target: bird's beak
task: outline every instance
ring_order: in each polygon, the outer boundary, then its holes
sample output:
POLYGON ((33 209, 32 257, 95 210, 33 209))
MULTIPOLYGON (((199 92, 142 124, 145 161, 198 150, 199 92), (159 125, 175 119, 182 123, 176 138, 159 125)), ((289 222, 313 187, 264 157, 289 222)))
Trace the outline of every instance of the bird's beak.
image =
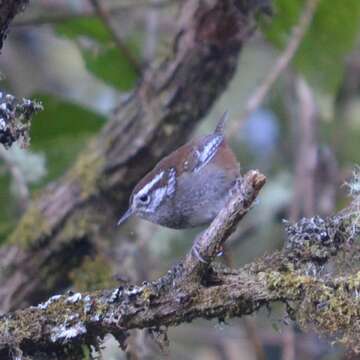
POLYGON ((123 214, 123 216, 118 220, 117 225, 118 226, 119 226, 123 223, 132 215, 133 215, 133 211, 131 207, 123 214))

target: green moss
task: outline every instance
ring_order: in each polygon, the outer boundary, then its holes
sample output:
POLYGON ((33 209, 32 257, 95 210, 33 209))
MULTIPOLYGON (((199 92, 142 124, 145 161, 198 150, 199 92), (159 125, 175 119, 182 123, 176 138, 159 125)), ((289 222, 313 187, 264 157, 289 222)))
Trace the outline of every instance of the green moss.
POLYGON ((79 156, 75 164, 70 171, 67 177, 72 180, 76 180, 80 188, 80 194, 83 199, 95 194, 98 192, 99 182, 100 176, 103 168, 104 162, 104 158, 100 154, 99 150, 95 142, 89 144, 89 148, 80 155, 79 156))
POLYGON ((285 297, 289 299, 296 299, 300 297, 302 293, 304 286, 308 286, 312 278, 308 276, 302 275, 298 275, 293 272, 285 272, 271 271, 268 273, 264 273, 263 276, 265 276, 266 282, 269 290, 274 291, 280 297, 285 297))
POLYGON ((74 239, 80 239, 89 234, 90 232, 89 230, 92 225, 100 223, 91 216, 89 212, 84 212, 83 210, 79 209, 64 225, 61 232, 58 236, 58 242, 66 242, 71 241, 74 239))
POLYGON ((274 271, 263 275, 266 280, 267 285, 270 291, 280 298, 293 299, 294 312, 298 324, 304 329, 311 328, 315 330, 320 334, 332 337, 338 342, 353 348, 360 334, 360 325, 357 320, 360 318, 359 298, 360 290, 360 272, 348 277, 341 277, 334 279, 332 283, 327 283, 319 278, 296 274, 295 272, 283 272, 274 271))
POLYGON ((35 204, 29 208, 17 226, 14 232, 10 235, 9 239, 9 243, 20 246, 26 249, 30 248, 37 245, 37 241, 41 240, 41 238, 50 235, 51 231, 51 227, 41 212, 35 204))
MULTIPOLYGON (((103 158, 99 154, 99 150, 93 141, 90 145, 87 151, 82 153, 75 164, 67 175, 67 179, 76 181, 76 185, 80 187, 80 198, 85 199, 98 192, 99 184, 99 180, 102 170, 104 162, 103 158)), ((52 230, 46 218, 35 204, 29 208, 14 231, 9 238, 9 242, 20 246, 27 249, 37 245, 35 242, 50 235, 52 230)), ((72 238, 74 233, 77 234, 81 233, 85 234, 88 224, 87 220, 81 221, 78 219, 66 225, 65 232, 72 238)))
POLYGON ((91 350, 90 346, 86 345, 87 344, 82 344, 81 346, 83 354, 83 360, 91 360, 92 358, 91 354, 91 350))
POLYGON ((349 278, 347 280, 349 290, 356 290, 360 289, 360 271, 356 273, 349 278))

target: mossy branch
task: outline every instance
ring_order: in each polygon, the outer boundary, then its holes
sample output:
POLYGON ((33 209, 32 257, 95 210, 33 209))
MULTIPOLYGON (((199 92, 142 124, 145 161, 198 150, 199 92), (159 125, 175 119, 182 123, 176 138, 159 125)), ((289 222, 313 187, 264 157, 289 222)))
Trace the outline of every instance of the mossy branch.
MULTIPOLYGON (((45 303, 3 316, 0 320, 0 354, 2 359, 10 358, 9 354, 20 353, 34 360, 45 354, 54 359, 75 358, 80 355, 84 345, 98 347, 105 334, 112 333, 125 348, 128 329, 146 329, 157 332, 166 327, 173 326, 199 318, 224 320, 253 313, 260 308, 276 302, 284 303, 290 317, 303 328, 312 327, 319 333, 343 343, 355 350, 359 350, 358 341, 360 334, 359 317, 360 271, 341 276, 325 276, 321 273, 325 264, 345 247, 348 242, 359 235, 358 216, 354 211, 355 199, 348 208, 325 220, 318 218, 303 219, 294 225, 286 224, 288 236, 287 246, 283 250, 268 256, 264 256, 237 270, 212 262, 205 264, 190 251, 183 261, 174 267, 163 277, 151 283, 144 283, 139 286, 128 286, 102 291, 53 296, 45 303)), ((223 243, 250 207, 265 182, 265 177, 257 171, 250 171, 245 176, 241 187, 235 191, 234 196, 209 227, 197 240, 199 253, 211 261, 223 243)))
MULTIPOLYGON (((241 186, 235 186, 233 198, 212 223, 206 232, 198 239, 199 251, 210 263, 205 264, 190 251, 183 261, 158 280, 148 284, 88 293, 54 296, 43 304, 3 316, 0 321, 0 354, 4 359, 11 353, 19 353, 36 358, 37 354, 44 353, 49 354, 78 354, 83 344, 91 345, 108 332, 118 338, 126 339, 126 330, 137 328, 157 328, 174 325, 200 317, 207 318, 222 318, 240 315, 254 311, 262 302, 263 295, 249 292, 255 290, 256 274, 252 274, 247 271, 232 272, 225 269, 213 267, 210 262, 214 257, 219 248, 232 232, 251 206, 265 182, 265 176, 256 171, 251 171, 242 178, 241 186)), ((265 283, 260 287, 264 289, 265 283)))

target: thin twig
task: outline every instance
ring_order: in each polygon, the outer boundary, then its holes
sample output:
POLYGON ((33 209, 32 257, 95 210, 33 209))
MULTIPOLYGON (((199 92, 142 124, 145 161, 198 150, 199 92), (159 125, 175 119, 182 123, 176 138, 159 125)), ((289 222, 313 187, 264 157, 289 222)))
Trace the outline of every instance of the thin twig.
POLYGON ((201 276, 202 272, 206 269, 216 255, 223 250, 223 245, 225 241, 236 229, 237 225, 243 217, 247 214, 258 194, 266 182, 266 177, 257 170, 251 170, 241 179, 241 186, 237 189, 237 193, 225 208, 221 210, 218 215, 207 229, 196 238, 194 245, 198 249, 189 253, 184 260, 184 266, 187 274, 191 273, 196 276, 201 276))
POLYGON ((109 12, 105 8, 101 2, 97 0, 89 0, 98 16, 106 27, 110 33, 116 45, 128 60, 131 65, 139 76, 142 72, 141 67, 138 61, 134 56, 118 34, 116 29, 112 24, 109 12))
MULTIPOLYGON (((12 26, 29 26, 49 24, 55 24, 70 20, 91 17, 97 14, 94 9, 85 9, 81 11, 75 11, 72 9, 66 9, 50 6, 49 9, 45 8, 45 13, 42 5, 42 14, 33 16, 23 15, 25 16, 20 16, 13 22, 12 26)), ((142 7, 146 9, 157 10, 172 6, 177 2, 173 0, 166 0, 162 1, 158 0, 157 2, 143 1, 125 3, 113 5, 109 5, 108 12, 112 15, 117 15, 136 10, 142 7)))
MULTIPOLYGON (((48 13, 42 15, 30 17, 31 16, 26 16, 20 17, 13 22, 13 26, 28 26, 48 24, 61 23, 70 20, 81 18, 93 17, 97 13, 92 9, 87 9, 82 11, 64 10, 55 8, 59 11, 55 11, 52 9, 48 10, 48 13)), ((173 0, 167 0, 161 1, 159 0, 158 2, 142 1, 119 4, 113 6, 109 5, 108 12, 109 14, 114 15, 131 11, 136 10, 141 7, 157 10, 174 5, 176 2, 173 0)))
POLYGON ((295 171, 295 183, 294 198, 290 212, 290 220, 297 221, 301 215, 308 217, 312 216, 317 212, 316 205, 316 201, 315 178, 317 166, 317 149, 318 149, 316 136, 317 132, 317 112, 313 94, 310 88, 303 78, 297 78, 295 86, 299 104, 298 119, 296 123, 296 136, 298 140, 295 151, 296 160, 295 171))
MULTIPOLYGON (((316 139, 317 121, 317 112, 314 97, 310 87, 302 77, 297 77, 295 83, 296 96, 298 101, 297 112, 295 115, 296 121, 292 122, 294 126, 294 136, 296 139, 294 149, 295 162, 294 191, 293 199, 289 211, 289 217, 292 222, 298 221, 301 216, 312 217, 316 212, 315 178, 317 163, 317 143, 316 139)), ((283 349, 282 360, 295 360, 295 346, 296 336, 291 324, 283 334, 283 349)))
POLYGON ((287 328, 282 337, 283 352, 282 356, 282 360, 294 360, 296 359, 295 352, 295 336, 294 331, 292 327, 288 327, 290 328, 287 328))
MULTIPOLYGON (((259 335, 255 320, 250 317, 244 317, 243 322, 243 326, 247 336, 248 340, 252 345, 256 360, 265 360, 266 356, 262 345, 262 341, 259 335)), ((235 263, 233 254, 233 251, 229 251, 229 240, 224 248, 224 263, 230 268, 235 268, 235 263)), ((239 235, 238 233, 236 239, 239 240, 239 235)))
POLYGON ((237 132, 238 127, 262 104, 272 87, 282 73, 288 66, 292 60, 311 23, 319 2, 321 0, 308 0, 300 17, 297 25, 292 29, 292 34, 286 47, 277 59, 271 70, 269 70, 268 74, 259 86, 254 91, 247 101, 244 111, 239 121, 236 122, 234 126, 229 127, 229 134, 233 134, 237 132))
MULTIPOLYGON (((160 13, 155 9, 149 9, 146 15, 145 25, 146 29, 146 37, 144 46, 143 55, 146 63, 148 63, 154 58, 156 47, 157 42, 158 44, 159 26, 159 19, 160 13)), ((153 0, 152 3, 156 4, 160 0, 153 0)))
POLYGON ((256 322, 253 318, 249 317, 244 317, 244 321, 243 322, 249 342, 252 344, 254 353, 256 360, 264 360, 266 359, 266 355, 262 344, 262 340, 260 336, 259 337, 258 329, 256 323, 256 322))

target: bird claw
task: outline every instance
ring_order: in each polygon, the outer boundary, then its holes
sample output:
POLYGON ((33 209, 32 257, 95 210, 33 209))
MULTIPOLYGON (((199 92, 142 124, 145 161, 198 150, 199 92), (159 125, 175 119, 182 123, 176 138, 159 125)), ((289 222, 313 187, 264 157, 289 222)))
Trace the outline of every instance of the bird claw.
POLYGON ((198 247, 199 245, 195 242, 193 246, 191 251, 192 253, 197 259, 198 260, 202 263, 206 264, 208 262, 200 255, 198 247))

